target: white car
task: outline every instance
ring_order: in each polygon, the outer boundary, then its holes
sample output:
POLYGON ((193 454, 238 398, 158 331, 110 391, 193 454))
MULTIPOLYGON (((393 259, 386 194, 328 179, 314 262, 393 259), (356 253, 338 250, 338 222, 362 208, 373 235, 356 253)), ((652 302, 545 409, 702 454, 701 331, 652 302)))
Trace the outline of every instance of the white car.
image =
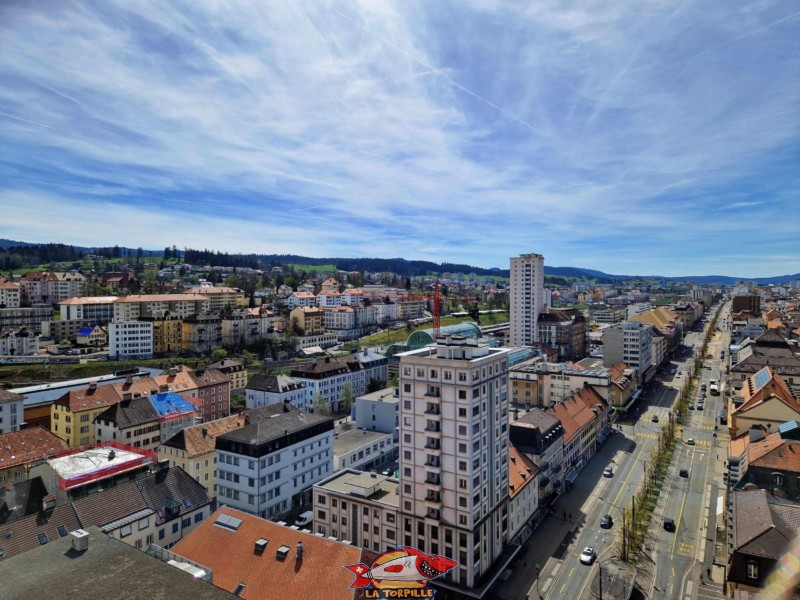
POLYGON ((594 548, 590 547, 586 547, 581 554, 579 558, 580 562, 585 565, 592 565, 595 560, 597 556, 594 548))

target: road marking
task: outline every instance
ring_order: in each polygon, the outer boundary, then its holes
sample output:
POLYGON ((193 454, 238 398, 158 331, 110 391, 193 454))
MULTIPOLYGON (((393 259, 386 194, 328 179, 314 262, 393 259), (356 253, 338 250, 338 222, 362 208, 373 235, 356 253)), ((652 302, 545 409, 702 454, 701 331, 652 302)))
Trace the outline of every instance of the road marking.
MULTIPOLYGON (((680 531, 680 526, 682 514, 684 509, 685 505, 686 498, 688 494, 688 485, 685 491, 679 513, 678 519, 676 523, 675 532, 675 537, 673 545, 671 554, 674 556, 675 549, 680 531)), ((690 457, 690 465, 693 461, 693 456, 694 452, 692 452, 692 457, 690 457)))
POLYGON ((564 589, 566 585, 566 581, 562 586, 559 593, 561 595, 563 595, 564 589))
POLYGON ((675 574, 675 570, 673 566, 672 568, 672 575, 674 578, 675 574))
POLYGON ((570 571, 568 576, 571 577, 572 577, 575 567, 574 568, 574 565, 570 571))
POLYGON ((552 578, 548 578, 542 587, 542 592, 545 593, 546 593, 550 585, 552 584, 553 580, 552 578))
POLYGON ((670 583, 669 588, 669 594, 671 597, 673 590, 674 584, 670 583))

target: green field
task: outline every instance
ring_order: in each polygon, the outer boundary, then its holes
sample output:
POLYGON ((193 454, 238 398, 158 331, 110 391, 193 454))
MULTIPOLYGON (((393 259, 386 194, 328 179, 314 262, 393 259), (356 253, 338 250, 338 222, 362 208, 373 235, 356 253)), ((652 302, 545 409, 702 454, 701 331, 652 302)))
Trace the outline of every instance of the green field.
POLYGON ((323 271, 321 272, 331 272, 335 273, 337 269, 335 265, 331 264, 323 265, 310 265, 296 264, 286 265, 293 267, 297 271, 301 270, 307 273, 323 271))

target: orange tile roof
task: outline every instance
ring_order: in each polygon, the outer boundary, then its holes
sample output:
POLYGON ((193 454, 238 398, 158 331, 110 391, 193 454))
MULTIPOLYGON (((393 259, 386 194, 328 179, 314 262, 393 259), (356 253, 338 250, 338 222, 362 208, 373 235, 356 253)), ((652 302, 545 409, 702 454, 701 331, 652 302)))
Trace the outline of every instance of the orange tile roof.
POLYGON ((791 408, 800 413, 800 404, 780 374, 772 371, 771 367, 764 367, 752 376, 747 378, 742 388, 741 394, 744 400, 741 404, 732 411, 732 415, 738 415, 760 404, 773 397, 777 398, 791 408), (770 376, 767 382, 760 387, 756 387, 756 379, 765 369, 770 376))
POLYGON ((314 535, 297 531, 227 507, 219 509, 171 549, 174 553, 213 569, 215 586, 233 592, 240 583, 245 586, 238 596, 246 600, 273 600, 279 596, 282 600, 354 600, 354 590, 348 589, 354 577, 343 565, 370 562, 362 558, 362 549, 314 535), (242 520, 236 531, 214 524, 219 515, 226 515, 242 520), (262 554, 255 553, 254 543, 262 538, 269 541, 262 554), (282 560, 276 559, 276 551, 282 544, 289 547, 288 555, 282 560), (296 542, 303 542, 304 552, 302 560, 296 560, 296 542))
POLYGON ((197 389, 197 385, 185 367, 173 376, 168 373, 164 373, 155 377, 149 377, 137 379, 129 384, 125 382, 112 385, 120 396, 125 393, 139 394, 143 396, 148 396, 152 394, 154 390, 158 391, 161 385, 166 385, 174 392, 178 394, 185 394, 197 389))
POLYGON ((509 480, 510 496, 513 497, 517 494, 527 485, 532 482, 539 472, 539 470, 535 463, 517 449, 513 444, 509 443, 509 480))
POLYGON ((104 385, 92 389, 88 387, 71 390, 60 397, 54 404, 68 407, 71 412, 80 412, 113 405, 121 401, 121 395, 113 385, 104 385))
POLYGON ((64 300, 58 303, 60 305, 78 305, 101 304, 113 303, 115 301, 120 297, 116 296, 108 296, 92 297, 86 296, 84 297, 75 297, 64 300))
POLYGON ((0 435, 0 470, 39 460, 45 457, 51 457, 69 450, 69 446, 66 442, 45 429, 37 426, 23 429, 13 432, 0 435))
POLYGON ((741 457, 747 452, 749 445, 749 432, 746 432, 730 440, 728 447, 728 457, 741 457))
POLYGON ((772 319, 767 322, 767 328, 770 329, 779 329, 783 327, 783 322, 779 319, 772 319))
POLYGON ((310 292, 293 292, 293 295, 298 298, 315 298, 314 294, 310 292))
POLYGON ((559 419, 565 431, 563 443, 567 444, 590 423, 597 418, 597 414, 591 409, 598 403, 603 405, 605 410, 607 403, 591 387, 585 387, 578 390, 562 401, 551 406, 548 411, 559 419))
POLYGON ((245 418, 241 415, 235 415, 214 420, 198 425, 182 429, 183 443, 187 458, 194 458, 215 451, 215 441, 217 437, 234 430, 245 426, 245 418))
POLYGON ((119 303, 131 303, 154 302, 194 301, 208 301, 208 298, 202 295, 196 294, 152 294, 148 295, 131 295, 120 297, 114 302, 119 303))
POLYGON ((749 461, 750 466, 800 473, 800 443, 782 439, 780 433, 776 432, 767 436, 763 439, 750 444, 749 461))

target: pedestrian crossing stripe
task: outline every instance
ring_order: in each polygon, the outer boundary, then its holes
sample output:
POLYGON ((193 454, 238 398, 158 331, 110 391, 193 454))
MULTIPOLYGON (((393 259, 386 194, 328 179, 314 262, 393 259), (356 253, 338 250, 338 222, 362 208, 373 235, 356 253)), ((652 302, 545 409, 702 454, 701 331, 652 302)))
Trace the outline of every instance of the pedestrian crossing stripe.
POLYGON ((694 552, 694 544, 681 543, 678 549, 678 554, 685 556, 692 556, 694 552))
POLYGON ((647 433, 636 433, 637 437, 645 438, 650 439, 657 439, 659 436, 657 434, 647 433))

